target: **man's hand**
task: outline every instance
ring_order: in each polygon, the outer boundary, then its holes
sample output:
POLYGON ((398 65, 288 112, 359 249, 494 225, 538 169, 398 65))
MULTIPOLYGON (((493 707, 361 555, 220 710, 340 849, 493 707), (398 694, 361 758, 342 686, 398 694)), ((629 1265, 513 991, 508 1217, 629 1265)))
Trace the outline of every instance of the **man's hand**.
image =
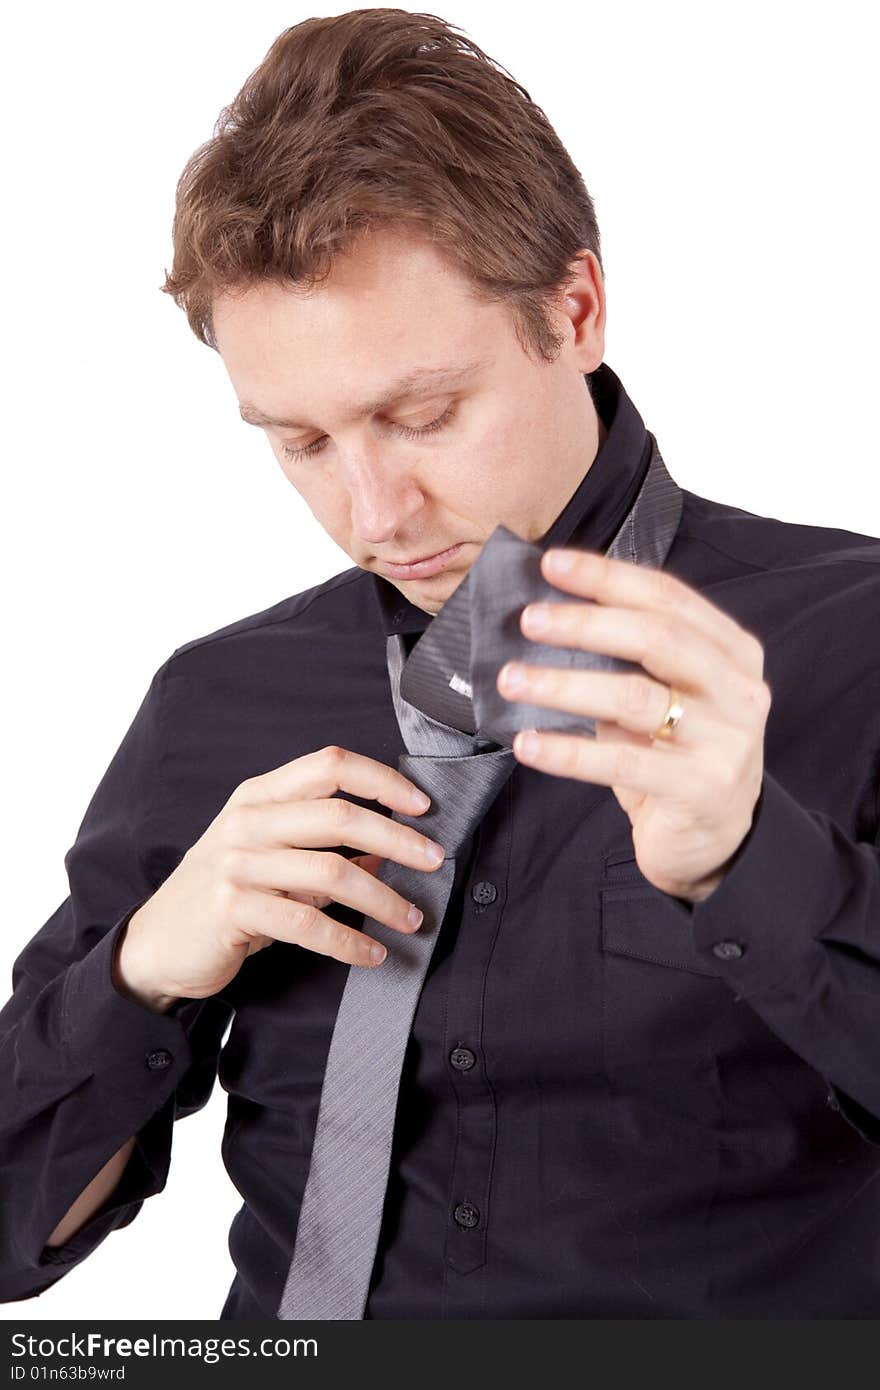
POLYGON ((507 698, 595 717, 596 737, 538 730, 517 735, 512 748, 519 761, 546 773, 610 786, 632 824, 636 860, 643 875, 663 892, 699 903, 718 885, 749 830, 762 784, 764 732, 772 697, 763 675, 764 651, 758 639, 692 588, 661 569, 644 567, 589 551, 569 549, 545 551, 541 566, 545 579, 567 593, 591 598, 595 603, 532 604, 522 610, 522 633, 543 643, 604 653, 640 663, 644 672, 595 672, 526 665, 524 683, 514 686, 508 679, 511 662, 500 670, 497 689, 507 698), (667 711, 670 684, 681 692, 684 713, 670 740, 651 740, 667 711), (540 628, 529 619, 538 609, 547 616, 540 628), (553 567, 556 555, 570 562, 566 571, 553 567))
POLYGON ((417 802, 419 788, 400 772, 368 756, 332 744, 240 783, 212 822, 154 894, 129 918, 115 963, 123 989, 158 1009, 178 998, 204 998, 221 990, 237 973, 245 959, 278 939, 363 968, 381 964, 386 947, 363 931, 333 919, 321 910, 336 901, 405 934, 417 930, 423 914, 378 875, 383 858, 430 873, 444 861, 444 848, 413 827, 335 794, 338 790, 378 802, 411 818, 422 814, 428 807, 417 802), (340 845, 367 851, 350 859, 335 851, 340 845))

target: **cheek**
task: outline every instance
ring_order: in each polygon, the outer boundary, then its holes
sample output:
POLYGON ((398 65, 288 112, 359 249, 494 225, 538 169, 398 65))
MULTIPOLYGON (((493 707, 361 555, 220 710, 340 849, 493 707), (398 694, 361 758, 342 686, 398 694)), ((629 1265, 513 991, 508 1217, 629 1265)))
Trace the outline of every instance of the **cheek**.
POLYGON ((286 478, 325 530, 336 538, 348 531, 350 512, 347 495, 328 476, 317 473, 309 474, 282 456, 279 461, 286 478))
POLYGON ((481 515, 497 501, 499 494, 510 484, 509 445, 506 438, 495 427, 470 433, 448 460, 438 462, 435 478, 434 494, 455 509, 476 516, 481 515))
MULTIPOLYGON (((524 440, 511 428, 503 435, 495 432, 468 448, 460 474, 455 481, 461 496, 468 499, 469 509, 473 514, 491 518, 501 510, 510 515, 519 501, 531 500, 531 493, 536 487, 535 471, 524 451, 524 440)), ((546 485, 546 475, 536 482, 539 493, 546 485)))

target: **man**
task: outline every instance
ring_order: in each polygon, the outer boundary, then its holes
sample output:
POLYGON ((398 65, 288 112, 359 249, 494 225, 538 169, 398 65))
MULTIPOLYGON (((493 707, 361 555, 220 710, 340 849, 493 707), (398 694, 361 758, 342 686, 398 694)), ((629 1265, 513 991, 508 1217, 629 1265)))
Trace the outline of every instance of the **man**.
MULTIPOLYGON (((541 572, 558 593, 541 628, 519 615, 523 637, 557 648, 559 663, 496 682, 502 697, 597 720, 595 734, 541 731, 533 749, 514 739, 515 768, 455 859, 455 880, 415 1009, 402 1067, 381 1228, 362 1309, 343 1317, 872 1317, 880 1313, 880 864, 878 860, 880 543, 871 536, 769 520, 688 492, 662 569, 607 555, 655 466, 656 444, 604 355, 605 290, 585 193, 549 171, 565 157, 541 115, 435 18, 384 9, 310 21, 282 35, 178 190, 173 288, 197 331, 218 350, 244 418, 263 429, 281 468, 355 567, 290 599, 178 648, 159 671, 91 803, 67 862, 72 894, 17 958, 13 996, 2 1013, 4 1205, 0 1297, 28 1298, 62 1277, 166 1183, 174 1121, 205 1104, 217 1069, 230 1099, 223 1158, 245 1201, 229 1233, 237 1273, 220 1318, 284 1317, 302 1213, 335 1214, 308 1204, 333 1045, 350 979, 394 966, 367 924, 385 923, 403 954, 435 870, 397 713, 389 639, 416 653, 500 525, 542 549, 541 572), (345 121, 365 93, 423 134, 446 116, 436 171, 410 170, 345 121), (519 148, 525 207, 553 222, 529 243, 495 216, 519 148), (547 189, 580 208, 579 244, 566 249, 547 189), (636 663, 631 671, 571 667, 564 654, 579 649, 636 663), (394 863, 413 870, 411 901, 390 886, 394 863), (559 253, 565 275, 536 274, 536 257, 559 253), (440 78, 457 80, 461 100, 446 108, 440 78), (407 571, 394 566, 441 552, 445 558, 407 571), (308 179, 310 157, 328 172, 325 184, 308 179), (324 274, 308 248, 331 246, 324 274), (458 175, 480 156, 480 178, 458 175)), ((354 1056, 347 1148, 356 1161, 372 1070, 354 1056)))

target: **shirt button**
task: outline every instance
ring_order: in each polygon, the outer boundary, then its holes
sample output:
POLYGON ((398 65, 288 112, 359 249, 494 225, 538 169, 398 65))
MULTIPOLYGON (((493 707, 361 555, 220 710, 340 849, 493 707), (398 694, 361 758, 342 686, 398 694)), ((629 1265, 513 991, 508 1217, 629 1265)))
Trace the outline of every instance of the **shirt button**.
POLYGON ((488 881, 479 881, 472 886, 471 893, 472 899, 476 902, 482 904, 488 904, 494 902, 497 896, 497 890, 494 884, 488 881))
POLYGON ((459 1226, 469 1229, 475 1227, 478 1223, 480 1218, 480 1214, 477 1208, 470 1203, 464 1202, 458 1204, 455 1208, 453 1213, 455 1221, 459 1226))
POLYGON ((467 1070, 474 1066, 476 1059, 475 1053, 470 1049, 463 1047, 457 1047, 450 1054, 450 1061, 453 1067, 460 1070, 467 1070))
POLYGON ((744 954, 744 947, 737 942, 728 940, 717 942, 712 948, 713 954, 718 958, 722 960, 733 960, 738 959, 744 954))
POLYGON ((173 1060, 171 1053, 164 1049, 157 1049, 148 1053, 146 1057, 146 1064, 149 1069, 154 1070, 161 1070, 170 1066, 173 1060))
POLYGON ((406 608, 400 607, 394 614, 393 621, 398 624, 402 622, 406 616, 407 611, 406 608))

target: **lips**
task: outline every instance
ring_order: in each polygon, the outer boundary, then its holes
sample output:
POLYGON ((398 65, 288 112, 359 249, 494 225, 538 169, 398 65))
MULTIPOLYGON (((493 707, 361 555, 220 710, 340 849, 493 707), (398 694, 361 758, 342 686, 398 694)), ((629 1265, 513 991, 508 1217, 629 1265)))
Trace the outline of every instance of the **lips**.
POLYGON ((396 561, 387 560, 386 563, 396 566, 410 566, 419 563, 423 563, 440 555, 445 553, 454 547, 447 547, 435 552, 431 552, 421 557, 415 557, 411 559, 396 561))
POLYGON ((442 571, 455 557, 462 547, 462 542, 451 547, 419 560, 406 563, 398 563, 386 562, 380 566, 381 572, 390 578, 423 578, 442 571))

